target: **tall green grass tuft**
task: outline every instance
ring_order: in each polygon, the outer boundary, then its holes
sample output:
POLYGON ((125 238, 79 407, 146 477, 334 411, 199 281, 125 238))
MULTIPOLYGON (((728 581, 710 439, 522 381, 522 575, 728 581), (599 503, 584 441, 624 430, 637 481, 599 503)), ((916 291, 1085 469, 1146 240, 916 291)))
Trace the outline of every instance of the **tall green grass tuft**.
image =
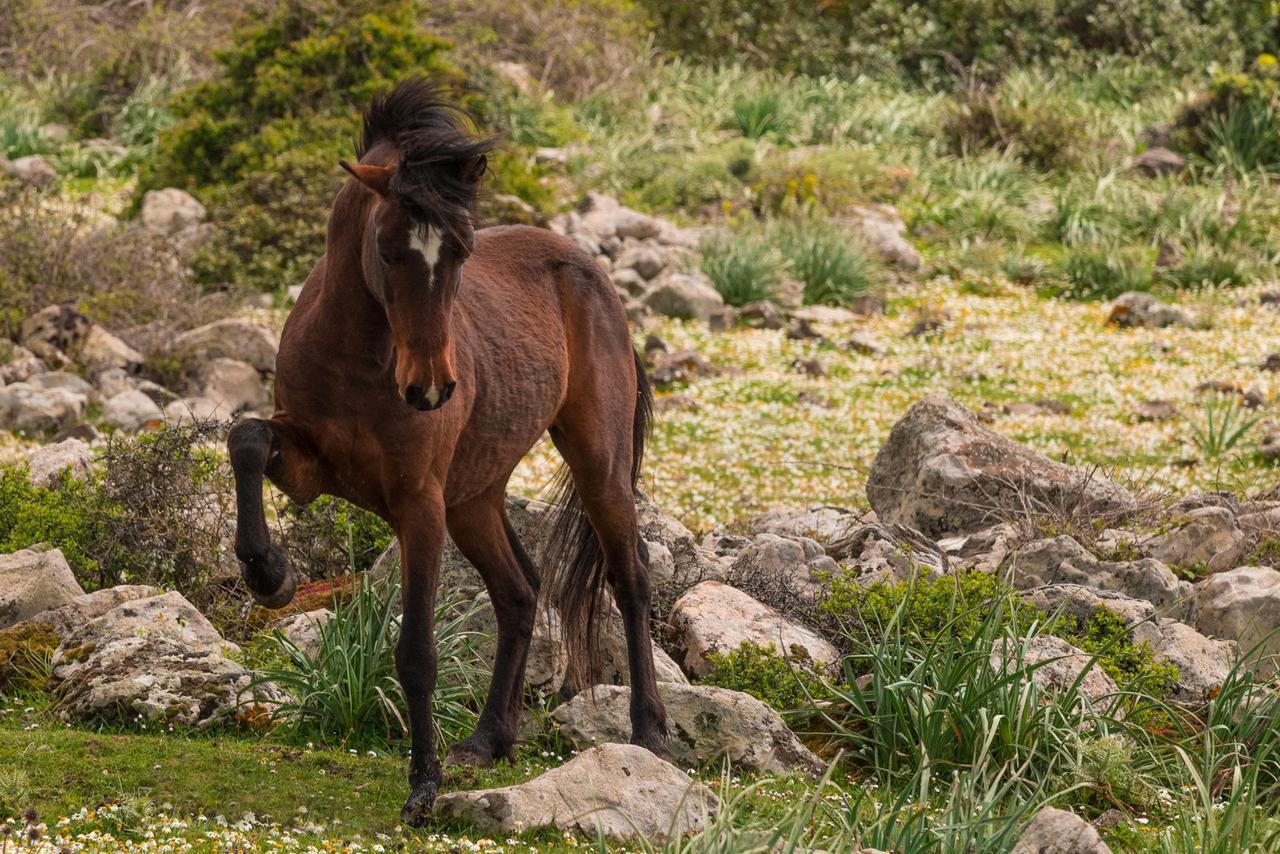
MULTIPOLYGON (((394 665, 394 650, 399 638, 399 584, 394 575, 381 583, 363 583, 350 601, 336 608, 333 618, 320 627, 320 649, 313 658, 278 631, 272 637, 288 663, 260 670, 255 681, 274 684, 290 697, 276 709, 275 718, 300 739, 346 748, 385 748, 408 734, 406 704, 394 665)), ((436 608, 434 637, 440 666, 433 701, 433 717, 438 743, 445 744, 467 735, 476 723, 488 670, 477 650, 479 636, 464 629, 472 608, 444 600, 436 608)))
POLYGON ((880 264, 857 238, 822 220, 804 219, 784 224, 778 229, 779 241, 791 273, 802 284, 805 303, 841 306, 850 306, 859 298, 879 289, 883 283, 883 272, 880 264))
POLYGON ((719 234, 703 241, 700 247, 701 269, 728 304, 739 306, 755 301, 772 298, 786 271, 785 261, 763 232, 756 230, 744 230, 734 234, 719 234))

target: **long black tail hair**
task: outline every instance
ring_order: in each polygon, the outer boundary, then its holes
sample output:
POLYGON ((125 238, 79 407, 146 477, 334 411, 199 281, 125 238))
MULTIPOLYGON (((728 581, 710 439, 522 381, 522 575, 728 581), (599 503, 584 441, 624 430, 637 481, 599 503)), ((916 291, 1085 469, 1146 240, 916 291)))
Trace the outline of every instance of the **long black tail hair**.
MULTIPOLYGON (((576 691, 592 686, 598 667, 598 618, 606 576, 604 555, 598 539, 574 486, 571 473, 566 465, 558 474, 552 490, 557 508, 546 543, 544 558, 550 577, 549 600, 557 608, 569 659, 568 684, 576 691)), ((633 492, 638 482, 653 414, 653 394, 641 357, 633 351, 636 375, 636 404, 633 425, 632 460, 630 476, 633 492)), ((638 545, 642 562, 648 563, 642 541, 638 545)))

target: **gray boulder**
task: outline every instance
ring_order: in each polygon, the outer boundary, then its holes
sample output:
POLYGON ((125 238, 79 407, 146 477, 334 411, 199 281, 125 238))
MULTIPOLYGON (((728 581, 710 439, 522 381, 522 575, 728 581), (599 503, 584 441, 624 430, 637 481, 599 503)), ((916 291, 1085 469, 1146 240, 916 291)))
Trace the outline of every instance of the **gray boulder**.
POLYGON ((785 537, 808 537, 826 546, 843 539, 864 524, 864 513, 853 509, 826 505, 811 507, 803 511, 777 509, 765 512, 752 522, 752 531, 757 534, 767 533, 785 537))
POLYGON ((724 299, 707 277, 701 274, 681 273, 669 273, 656 279, 641 299, 642 303, 654 312, 669 317, 707 322, 711 316, 724 308, 724 299))
POLYGON ((1145 177, 1158 177, 1176 174, 1182 171, 1185 166, 1185 160, 1182 156, 1167 148, 1159 146, 1155 146, 1144 151, 1133 159, 1132 169, 1145 177))
POLYGON ((65 472, 69 472, 72 479, 83 480, 93 472, 94 458, 93 453, 89 445, 78 439, 68 439, 63 441, 39 447, 26 458, 29 479, 33 485, 50 488, 57 484, 65 472))
POLYGON ((1121 294, 1112 304, 1108 319, 1108 323, 1124 328, 1132 327, 1157 328, 1175 325, 1191 325, 1188 316, 1180 309, 1162 301, 1147 292, 1134 291, 1121 294))
POLYGON ((1219 572, 1235 568, 1248 549, 1251 539, 1237 524, 1235 513, 1223 507, 1208 506, 1195 509, 1186 514, 1178 527, 1142 543, 1143 553, 1174 568, 1189 569, 1203 568, 1211 572, 1219 572))
POLYGON ((312 611, 296 614, 284 621, 278 628, 282 635, 307 657, 315 659, 321 651, 321 629, 334 617, 334 613, 326 607, 312 611))
POLYGON ((1213 575, 1195 584, 1192 602, 1195 628, 1211 637, 1233 640, 1239 644, 1240 652, 1255 657, 1257 670, 1264 675, 1277 671, 1276 657, 1280 655, 1280 634, 1275 631, 1280 625, 1280 571, 1266 567, 1242 567, 1213 575))
POLYGON ((1067 811, 1051 807, 1045 807, 1040 810, 1013 847, 1013 854, 1110 854, 1110 849, 1101 839, 1097 831, 1089 822, 1067 811))
POLYGON ((279 344, 276 335, 266 328, 240 318, 226 318, 188 331, 178 336, 167 350, 170 355, 181 359, 185 365, 193 367, 216 358, 226 358, 248 363, 260 372, 269 373, 274 371, 276 354, 279 344))
POLYGON ((143 392, 138 390, 129 390, 117 394, 106 402, 103 409, 102 418, 104 422, 126 432, 137 432, 145 428, 163 423, 164 415, 159 406, 143 392))
POLYGON ((33 154, 6 161, 0 160, 6 173, 16 178, 23 183, 33 187, 43 187, 53 185, 57 180, 57 172, 47 159, 40 155, 33 154))
POLYGON ((204 221, 206 217, 206 211, 203 205, 190 194, 177 188, 166 188, 146 192, 143 198, 140 216, 140 221, 147 230, 159 236, 169 236, 177 234, 204 221))
POLYGON ((255 410, 268 406, 271 398, 257 369, 249 363, 225 357, 216 357, 204 363, 197 369, 195 382, 199 396, 215 402, 219 411, 239 412, 245 410, 255 410))
POLYGON ((719 803, 711 791, 645 749, 634 745, 606 744, 580 753, 576 758, 525 783, 496 789, 442 793, 434 809, 441 817, 462 819, 487 832, 513 833, 548 827, 622 840, 635 838, 660 840, 696 832, 718 811, 719 803))
POLYGON ((1159 618, 1132 626, 1132 637, 1135 642, 1148 644, 1155 660, 1177 666, 1179 676, 1170 698, 1179 702, 1196 704, 1205 702, 1217 694, 1225 682, 1237 658, 1237 647, 1234 641, 1208 638, 1190 626, 1170 618, 1159 618))
POLYGON ((1064 691, 1077 683, 1080 694, 1093 702, 1118 693, 1119 689, 1113 680, 1102 669, 1100 664, 1088 653, 1056 637, 1040 635, 1018 643, 1017 649, 1011 649, 1012 641, 1007 641, 992 654, 991 661, 993 667, 1011 669, 1017 666, 1041 665, 1032 672, 1032 680, 1043 689, 1054 692, 1064 691))
POLYGON ((41 613, 64 606, 83 596, 84 593, 61 551, 57 549, 39 551, 26 549, 0 556, 0 629, 7 628, 41 613))
POLYGON ((1018 590, 1054 584, 1079 584, 1100 590, 1113 591, 1149 602, 1158 608, 1168 611, 1176 609, 1190 593, 1190 586, 1180 580, 1161 562, 1148 558, 1131 561, 1100 561, 1070 536, 1063 535, 1050 539, 1033 542, 1018 549, 1010 555, 1005 564, 1011 582, 1018 590))
MULTIPOLYGON (((728 759, 736 770, 783 774, 798 771, 820 775, 826 765, 797 739, 774 709, 748 694, 714 686, 659 683, 658 689, 667 714, 670 750, 680 767, 693 767, 728 759)), ((629 713, 631 689, 619 686, 598 686, 589 693, 584 692, 556 709, 552 715, 563 733, 579 751, 603 743, 628 743, 631 732, 629 713)))
POLYGON ((851 208, 842 215, 841 222, 886 262, 903 270, 912 271, 919 270, 923 262, 921 254, 906 238, 906 226, 897 209, 889 205, 858 205, 851 208))
POLYGON ((948 398, 933 396, 916 403, 895 426, 873 462, 867 486, 867 495, 881 522, 906 525, 930 537, 973 533, 1011 516, 1066 511, 1083 512, 1093 516, 1116 516, 1132 511, 1137 505, 1132 495, 1103 477, 1052 461, 982 426, 970 411, 948 398))
POLYGON ((79 596, 60 606, 36 614, 29 618, 28 622, 49 624, 59 637, 65 637, 78 628, 127 602, 160 595, 163 591, 147 585, 119 585, 114 587, 105 588, 79 596))
MULTIPOLYGON (((63 715, 78 720, 126 722, 139 717, 199 728, 233 717, 245 700, 252 675, 228 656, 239 653, 238 647, 223 640, 206 618, 176 591, 123 603, 64 637, 54 656, 54 689, 63 715)), ((258 694, 267 701, 278 699, 265 685, 258 694)))
POLYGON ((55 430, 72 425, 81 418, 88 404, 87 397, 62 389, 45 389, 27 382, 18 382, 0 388, 0 428, 12 430, 32 435, 55 430))
POLYGON ((729 585, 716 581, 704 581, 685 592, 673 606, 669 620, 674 636, 674 643, 681 653, 678 659, 688 674, 696 677, 706 675, 715 667, 709 657, 715 654, 729 654, 748 642, 774 650, 778 655, 794 660, 811 663, 819 668, 830 668, 839 661, 839 653, 833 645, 809 629, 790 620, 777 611, 729 585))

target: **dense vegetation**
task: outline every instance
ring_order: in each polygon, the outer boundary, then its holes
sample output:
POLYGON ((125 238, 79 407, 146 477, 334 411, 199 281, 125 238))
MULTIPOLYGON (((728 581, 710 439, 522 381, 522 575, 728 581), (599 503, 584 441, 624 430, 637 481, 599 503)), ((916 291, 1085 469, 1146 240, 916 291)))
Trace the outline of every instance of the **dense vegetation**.
MULTIPOLYGON (((65 0, 21 0, 0 9, 0 155, 43 155, 59 175, 52 189, 32 190, 0 175, 0 347, 37 308, 70 301, 153 356, 170 336, 263 292, 280 305, 323 250, 325 216, 368 97, 409 73, 447 81, 483 126, 505 137, 487 186, 533 221, 570 209, 588 189, 704 232, 692 261, 734 307, 792 292, 800 303, 846 307, 874 295, 888 311, 864 327, 894 341, 894 354, 851 363, 846 343, 742 332, 714 337, 702 325, 663 320, 655 331, 733 371, 677 394, 693 402, 659 424, 647 485, 695 531, 740 527, 759 510, 812 500, 854 504, 872 453, 907 402, 942 385, 977 407, 1061 396, 1068 415, 1011 421, 1010 433, 1054 457, 1157 471, 1158 486, 1256 492, 1275 478, 1249 432, 1260 422, 1229 389, 1172 426, 1152 426, 1126 409, 1124 394, 1082 381, 1109 372, 1144 399, 1175 385, 1189 397, 1202 363, 1251 362, 1272 322, 1235 302, 1280 275, 1280 16, 1274 4, 1231 0, 1098 4, 1074 0, 920 3, 899 0, 526 3, 298 0, 155 4, 106 3, 92 16, 65 0), (174 185, 192 191, 211 212, 212 238, 187 260, 135 227, 142 191, 174 185), (1203 323, 1171 333, 1151 329, 1113 346, 1101 301, 1135 289, 1204 306, 1203 323), (850 223, 890 205, 925 263, 915 270, 888 261, 850 223), (1180 151, 1187 163, 1162 175, 1134 169, 1135 159, 1159 146, 1180 151), (832 363, 827 387, 796 379, 795 361, 821 357, 832 363)), ((1168 699, 1178 675, 1105 609, 1080 620, 1028 606, 996 574, 866 585, 842 576, 792 615, 832 636, 843 659, 833 673, 750 644, 716 657, 704 682, 750 693, 774 707, 832 767, 825 780, 741 779, 702 769, 728 808, 687 850, 1006 850, 1041 804, 1071 806, 1092 819, 1116 809, 1131 817, 1104 832, 1117 850, 1266 851, 1280 843, 1280 714, 1274 682, 1239 667, 1209 702, 1192 711, 1168 699), (1120 692, 1090 701, 1077 684, 1051 693, 1013 650, 1048 633, 1084 649, 1120 692)), ((180 822, 201 812, 256 812, 310 842, 357 833, 394 845, 449 847, 455 843, 387 829, 400 795, 404 708, 390 655, 398 635, 393 590, 356 581, 392 539, 385 522, 333 499, 299 509, 273 495, 272 528, 316 581, 301 601, 336 610, 311 657, 242 605, 226 565, 228 474, 212 429, 181 428, 107 442, 100 475, 35 487, 21 465, 0 469, 0 552, 56 542, 86 590, 126 582, 176 588, 201 607, 265 679, 290 690, 275 731, 252 721, 178 739, 129 725, 92 732, 63 728, 42 689, 56 639, 42 628, 0 634, 0 753, 32 752, 19 768, 0 766, 0 822, 35 804, 82 834, 186 833, 180 822), (64 761, 75 750, 114 770, 100 779, 64 761)), ((435 708, 445 742, 471 727, 488 670, 475 651, 468 607, 445 598, 437 614, 446 668, 435 708)), ((449 781, 449 785, 515 783, 569 752, 554 728, 542 727, 510 766, 449 781)), ((550 449, 539 446, 515 486, 536 492, 550 469, 550 449)), ((257 820, 236 833, 264 845, 282 831, 257 820)), ((557 698, 531 695, 529 713, 540 725, 557 698)), ((1252 560, 1274 561, 1275 540, 1259 542, 1252 560)), ((576 847, 546 834, 521 841, 576 847)))

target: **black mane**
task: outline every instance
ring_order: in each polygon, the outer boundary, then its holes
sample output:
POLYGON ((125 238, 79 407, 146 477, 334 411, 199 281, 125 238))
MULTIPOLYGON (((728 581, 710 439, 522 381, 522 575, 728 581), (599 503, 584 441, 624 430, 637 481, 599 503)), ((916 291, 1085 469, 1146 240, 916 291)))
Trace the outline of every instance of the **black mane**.
POLYGON ((399 150, 400 160, 391 183, 391 192, 415 221, 457 234, 459 228, 470 220, 484 164, 484 155, 494 147, 495 139, 472 134, 470 116, 461 108, 445 99, 441 87, 423 77, 403 80, 387 93, 375 97, 363 118, 362 137, 356 151, 358 158, 362 158, 379 143, 388 142, 399 150))

